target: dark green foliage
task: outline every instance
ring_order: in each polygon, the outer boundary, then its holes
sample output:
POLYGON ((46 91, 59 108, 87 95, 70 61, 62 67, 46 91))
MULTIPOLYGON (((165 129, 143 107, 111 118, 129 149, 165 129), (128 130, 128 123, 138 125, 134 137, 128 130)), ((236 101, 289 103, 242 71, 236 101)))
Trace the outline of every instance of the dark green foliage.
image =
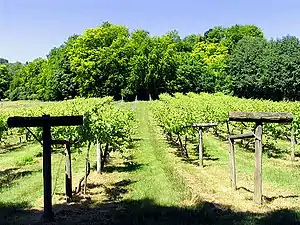
POLYGON ((186 36, 179 44, 179 51, 188 52, 192 52, 196 44, 204 38, 199 35, 193 34, 192 35, 186 36))
MULTIPOLYGON (((5 63, 7 64, 3 65, 2 66, 6 66, 6 67, 5 71, 7 72, 5 77, 5 81, 2 80, 2 84, 2 86, 4 82, 5 83, 4 88, 2 87, 2 97, 6 97, 5 98, 9 97, 10 92, 9 88, 12 80, 17 73, 23 66, 23 64, 19 62, 15 62, 17 63, 5 63)), ((2 79, 3 77, 3 69, 2 71, 2 79)), ((0 73, 0 78, 1 76, 1 71, 0 73)), ((0 68, 1 66, 0 64, 0 68)), ((0 79, 1 81, 1 77, 0 79)), ((0 95, 1 97, 1 93, 0 95)))
POLYGON ((232 82, 231 87, 232 91, 237 95, 241 97, 254 98, 263 98, 275 100, 299 100, 300 96, 299 92, 300 86, 300 42, 298 38, 288 36, 281 39, 268 41, 264 39, 260 38, 247 37, 243 39, 238 43, 230 57, 230 74, 232 82))
POLYGON ((204 40, 209 43, 218 43, 223 42, 225 46, 229 49, 230 54, 233 50, 236 44, 242 39, 246 37, 257 37, 261 38, 265 37, 261 29, 254 25, 236 25, 228 28, 224 28, 220 26, 218 26, 208 30, 204 35, 204 40))
POLYGON ((3 64, 1 65, 0 66, 0 100, 5 97, 5 94, 9 87, 9 82, 10 80, 7 66, 3 64))
POLYGON ((121 26, 104 23, 103 25, 97 28, 86 30, 82 35, 77 38, 69 49, 68 53, 70 60, 71 70, 75 75, 74 80, 79 89, 79 94, 82 96, 90 96, 99 97, 107 95, 115 96, 116 98, 120 97, 121 92, 121 88, 125 81, 128 73, 128 65, 130 53, 130 49, 127 48, 126 43, 128 42, 129 32, 125 27, 121 26))
POLYGON ((264 53, 267 41, 261 38, 247 37, 239 42, 235 48, 235 49, 230 57, 229 69, 229 73, 231 77, 231 88, 235 95, 242 97, 248 97, 246 98, 254 97, 258 98, 261 97, 262 93, 260 81, 263 75, 264 69, 263 71, 262 65, 264 58, 264 53))
POLYGON ((9 61, 7 59, 1 58, 0 59, 0 65, 3 64, 7 64, 9 61))
POLYGON ((63 45, 58 48, 53 48, 49 53, 47 62, 44 67, 41 73, 41 79, 44 84, 42 89, 44 89, 42 93, 39 97, 39 99, 44 100, 61 100, 70 98, 74 98, 76 95, 76 89, 77 87, 74 81, 75 74, 71 72, 70 62, 68 54, 68 49, 73 42, 76 38, 76 36, 70 37, 68 41, 63 45))
POLYGON ((176 75, 176 80, 172 81, 171 86, 171 92, 179 92, 186 93, 191 91, 199 93, 200 92, 213 92, 215 84, 215 78, 208 70, 204 63, 202 58, 198 55, 194 56, 189 53, 183 53, 180 58, 180 64, 178 67, 176 75))
POLYGON ((225 30, 225 44, 228 48, 230 53, 234 48, 237 43, 244 38, 249 37, 260 38, 264 38, 264 35, 261 29, 253 25, 236 25, 231 27, 230 27, 225 30))
POLYGON ((288 36, 281 39, 275 40, 270 41, 267 46, 265 51, 263 63, 264 73, 262 80, 262 85, 264 93, 264 97, 276 100, 286 99, 295 100, 300 100, 300 94, 299 92, 300 88, 300 42, 298 38, 288 36))
POLYGON ((42 80, 40 75, 43 68, 47 61, 43 59, 37 59, 32 62, 29 63, 17 72, 13 78, 11 83, 10 86, 10 99, 14 100, 17 99, 39 99, 39 98, 43 93, 43 85, 42 80))
POLYGON ((212 28, 205 32, 204 35, 205 41, 211 43, 218 43, 222 41, 225 37, 225 28, 221 27, 222 26, 219 26, 212 28))

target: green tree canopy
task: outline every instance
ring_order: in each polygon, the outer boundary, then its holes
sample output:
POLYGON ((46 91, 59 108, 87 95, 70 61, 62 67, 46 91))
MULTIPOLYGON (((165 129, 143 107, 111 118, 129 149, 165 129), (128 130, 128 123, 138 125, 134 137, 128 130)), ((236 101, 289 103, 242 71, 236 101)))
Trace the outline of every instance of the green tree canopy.
POLYGON ((79 94, 82 96, 102 96, 109 95, 119 97, 123 85, 126 79, 128 72, 128 62, 129 60, 126 46, 129 36, 129 30, 123 26, 109 24, 105 22, 102 26, 86 30, 82 35, 77 38, 69 49, 68 53, 70 60, 71 70, 76 74, 74 80, 79 89, 79 94))
POLYGON ((10 84, 10 99, 14 100, 17 99, 40 99, 40 96, 42 96, 44 89, 43 90, 43 85, 41 77, 41 72, 43 68, 47 61, 44 59, 39 58, 29 63, 25 66, 21 68, 13 78, 10 84))
POLYGON ((10 62, 6 59, 2 58, 0 58, 0 66, 2 64, 6 64, 10 62))
POLYGON ((300 42, 298 38, 290 36, 286 36, 281 39, 271 40, 267 45, 263 60, 264 74, 262 81, 262 86, 264 93, 264 97, 276 100, 287 99, 296 100, 300 100, 300 92, 299 94, 300 86, 300 42))
POLYGON ((242 97, 248 97, 246 98, 256 97, 258 98, 262 96, 261 83, 261 79, 264 74, 264 70, 262 66, 264 58, 264 53, 267 42, 265 39, 257 37, 246 37, 239 41, 232 54, 230 57, 229 68, 230 66, 229 73, 232 80, 232 84, 231 88, 235 95, 242 97))
POLYGON ((0 100, 5 97, 5 93, 8 91, 9 85, 9 74, 7 65, 2 64, 1 66, 0 64, 0 100))

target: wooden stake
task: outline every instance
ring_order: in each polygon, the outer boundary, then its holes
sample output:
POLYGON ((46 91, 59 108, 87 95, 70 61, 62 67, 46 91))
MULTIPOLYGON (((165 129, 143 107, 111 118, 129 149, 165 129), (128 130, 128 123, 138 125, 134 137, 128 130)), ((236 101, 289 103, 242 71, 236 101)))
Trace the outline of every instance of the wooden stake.
POLYGON ((203 128, 199 127, 199 147, 198 145, 199 153, 199 166, 202 167, 203 167, 203 134, 202 129, 203 128))
POLYGON ((85 173, 84 186, 84 194, 86 194, 87 188, 87 181, 89 170, 88 172, 89 168, 89 164, 88 166, 89 162, 89 153, 91 145, 91 142, 89 142, 88 145, 86 159, 85 173))
MULTIPOLYGON (((43 132, 42 136, 43 142, 43 173, 44 193, 44 211, 43 218, 45 222, 50 222, 54 220, 54 215, 52 209, 52 187, 51 166, 51 137, 50 126, 43 125, 43 132)), ((47 115, 43 115, 43 119, 49 118, 51 116, 47 115)))
POLYGON ((296 142, 294 134, 294 129, 292 125, 291 132, 291 161, 295 161, 295 146, 296 142))
POLYGON ((255 145, 255 165, 254 184, 254 202, 258 204, 262 204, 262 124, 261 122, 257 122, 256 125, 255 136, 256 134, 255 145))
POLYGON ((72 181, 71 164, 71 156, 70 147, 70 143, 66 143, 65 146, 65 161, 66 159, 65 166, 65 184, 66 198, 67 202, 70 202, 72 199, 72 181))
POLYGON ((84 189, 83 193, 85 196, 87 189, 87 180, 88 166, 88 159, 86 158, 85 168, 85 172, 84 185, 84 189))
POLYGON ((230 147, 229 161, 230 163, 230 180, 231 186, 233 190, 237 190, 236 179, 236 174, 235 157, 234 140, 229 139, 230 147))
POLYGON ((98 140, 97 139, 96 151, 96 155, 97 169, 97 173, 100 174, 101 172, 101 153, 100 144, 98 140))

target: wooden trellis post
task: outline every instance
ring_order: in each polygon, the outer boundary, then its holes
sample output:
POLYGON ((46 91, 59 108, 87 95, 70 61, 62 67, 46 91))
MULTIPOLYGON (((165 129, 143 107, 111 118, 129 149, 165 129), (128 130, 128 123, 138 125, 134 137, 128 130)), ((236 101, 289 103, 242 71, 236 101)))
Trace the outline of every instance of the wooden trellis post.
POLYGON ((219 124, 215 123, 195 123, 194 122, 193 127, 197 127, 198 129, 199 145, 198 144, 199 158, 199 166, 202 167, 203 167, 203 128, 215 127, 219 124))
POLYGON ((50 115, 44 115, 41 117, 9 117, 7 123, 9 128, 16 127, 42 127, 43 129, 42 137, 43 145, 43 172, 44 194, 44 212, 43 217, 45 221, 49 222, 54 220, 54 215, 52 209, 52 189, 51 166, 51 145, 53 141, 51 139, 51 126, 64 126, 83 125, 83 116, 70 116, 50 117, 50 115))
POLYGON ((291 161, 295 161, 295 148, 296 140, 294 132, 295 132, 293 126, 291 126, 291 161))
POLYGON ((71 201, 72 197, 72 181, 71 156, 70 146, 70 142, 65 140, 52 140, 51 143, 55 145, 64 145, 65 149, 65 187, 66 201, 69 202, 71 201))
POLYGON ((234 140, 235 139, 229 139, 230 145, 230 180, 232 189, 235 190, 237 189, 236 182, 236 174, 235 157, 234 140))
MULTIPOLYGON (((283 112, 230 112, 229 115, 229 121, 235 121, 242 122, 247 129, 247 127, 243 122, 255 122, 255 133, 248 128, 250 132, 245 134, 232 135, 231 136, 229 132, 230 152, 230 171, 231 171, 230 175, 231 185, 234 190, 236 190, 236 171, 235 167, 234 146, 234 140, 237 139, 251 138, 255 137, 255 161, 254 184, 254 202, 258 204, 262 204, 262 148, 263 150, 262 142, 263 126, 263 122, 272 123, 291 123, 293 120, 293 116, 291 113, 283 112)), ((229 125, 228 127, 228 133, 229 131, 229 125)))

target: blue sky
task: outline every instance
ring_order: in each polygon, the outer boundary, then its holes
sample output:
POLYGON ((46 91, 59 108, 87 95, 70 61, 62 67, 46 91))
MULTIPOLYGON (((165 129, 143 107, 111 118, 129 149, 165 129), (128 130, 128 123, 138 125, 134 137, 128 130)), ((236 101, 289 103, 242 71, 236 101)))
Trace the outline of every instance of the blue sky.
POLYGON ((0 57, 6 58, 12 62, 17 61, 30 61, 38 57, 45 57, 50 49, 63 43, 72 34, 80 34, 87 28, 96 27, 106 21, 117 24, 126 25, 130 30, 145 29, 153 35, 161 35, 170 30, 177 29, 182 37, 194 33, 203 33, 210 28, 219 25, 227 27, 236 24, 254 24, 262 28, 267 38, 281 37, 288 34, 300 37, 300 0, 294 0, 225 0, 149 0, 145 1, 139 0, 0 0, 0 57))

